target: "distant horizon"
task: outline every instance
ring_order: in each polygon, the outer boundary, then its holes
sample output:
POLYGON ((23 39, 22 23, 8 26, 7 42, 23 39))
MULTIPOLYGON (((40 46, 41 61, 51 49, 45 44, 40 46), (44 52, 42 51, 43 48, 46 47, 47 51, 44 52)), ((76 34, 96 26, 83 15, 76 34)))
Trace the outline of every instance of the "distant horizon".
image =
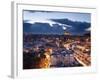
POLYGON ((86 33, 92 31, 90 30, 91 24, 91 14, 89 13, 84 13, 68 12, 64 12, 48 11, 36 11, 24 10, 23 13, 23 32, 27 32, 37 34, 60 34, 58 35, 62 34, 61 35, 66 31, 68 32, 72 35, 82 35, 86 33))

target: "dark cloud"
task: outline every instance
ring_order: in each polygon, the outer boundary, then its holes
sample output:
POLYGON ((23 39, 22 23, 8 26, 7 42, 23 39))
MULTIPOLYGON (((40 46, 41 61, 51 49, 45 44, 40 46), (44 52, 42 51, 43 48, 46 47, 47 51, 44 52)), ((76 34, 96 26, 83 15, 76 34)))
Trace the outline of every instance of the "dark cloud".
MULTIPOLYGON (((45 23, 37 22, 33 24, 25 23, 28 21, 24 21, 23 25, 23 29, 25 29, 22 31, 27 32, 31 32, 37 34, 45 34, 43 33, 48 34, 63 34, 64 32, 65 31, 61 28, 64 26, 55 23, 56 24, 52 24, 54 25, 52 26, 51 27, 49 23, 45 23)), ((61 24, 69 25, 72 27, 69 27, 65 26, 66 27, 66 31, 70 32, 72 35, 82 35, 88 33, 86 32, 90 32, 85 30, 89 28, 90 28, 91 24, 91 23, 84 22, 72 21, 68 19, 51 19, 51 20, 61 24)))
POLYGON ((91 23, 85 22, 72 21, 68 19, 52 19, 53 21, 58 22, 64 24, 66 24, 72 26, 72 27, 67 30, 73 34, 83 34, 87 31, 85 30, 91 27, 91 23))

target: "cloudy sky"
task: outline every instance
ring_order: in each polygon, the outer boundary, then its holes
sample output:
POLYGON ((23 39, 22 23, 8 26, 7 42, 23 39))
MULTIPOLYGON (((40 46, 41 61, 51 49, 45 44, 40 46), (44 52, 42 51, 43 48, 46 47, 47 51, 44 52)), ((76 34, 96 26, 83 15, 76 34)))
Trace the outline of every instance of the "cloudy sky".
POLYGON ((91 17, 90 19, 91 15, 88 13, 77 13, 73 12, 75 13, 69 12, 54 12, 40 11, 26 11, 24 10, 23 14, 24 12, 24 20, 28 20, 32 21, 36 20, 35 21, 41 20, 42 22, 42 20, 51 19, 59 19, 68 18, 69 20, 76 21, 87 22, 91 22, 91 17))
POLYGON ((56 12, 52 11, 54 12, 50 11, 34 11, 24 10, 23 13, 23 19, 24 23, 30 23, 31 25, 24 24, 24 32, 25 32, 29 31, 27 32, 38 33, 48 33, 63 34, 63 30, 67 30, 68 31, 72 34, 78 34, 82 33, 83 34, 90 30, 91 24, 90 26, 91 20, 91 14, 89 13, 78 13, 72 12, 74 13, 70 12, 56 12), (50 28, 51 27, 53 28, 50 28))

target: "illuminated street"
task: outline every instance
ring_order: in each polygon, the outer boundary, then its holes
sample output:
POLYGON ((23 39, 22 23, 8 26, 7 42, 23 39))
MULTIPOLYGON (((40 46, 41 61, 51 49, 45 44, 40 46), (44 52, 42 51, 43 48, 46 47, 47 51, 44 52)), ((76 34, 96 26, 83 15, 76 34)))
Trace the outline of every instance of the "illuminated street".
POLYGON ((84 67, 91 66, 91 14, 89 13, 68 12, 50 11, 39 11, 23 10, 23 69, 34 69, 47 68, 51 68, 70 67, 84 67))
POLYGON ((51 68, 56 67, 69 67, 86 66, 90 66, 91 64, 90 46, 90 39, 87 37, 82 37, 82 41, 81 40, 80 41, 78 36, 75 38, 74 36, 70 37, 66 35, 62 37, 63 36, 51 36, 49 37, 45 35, 45 36, 34 35, 28 36, 30 35, 26 36, 27 39, 23 42, 27 42, 28 43, 24 43, 24 55, 29 55, 30 57, 30 61, 33 61, 29 64, 31 64, 30 67, 31 68, 36 68, 34 67, 39 68, 37 67, 42 68, 42 67, 44 68, 53 67, 51 68), (38 62, 36 61, 40 60, 40 62, 38 62), (64 38, 64 37, 68 37, 69 38, 64 38), (84 39, 86 40, 83 41, 83 39, 84 39), (34 40, 35 38, 35 42, 34 40), (35 63, 34 61, 35 59, 35 63), (32 60, 31 59, 32 57, 32 60))

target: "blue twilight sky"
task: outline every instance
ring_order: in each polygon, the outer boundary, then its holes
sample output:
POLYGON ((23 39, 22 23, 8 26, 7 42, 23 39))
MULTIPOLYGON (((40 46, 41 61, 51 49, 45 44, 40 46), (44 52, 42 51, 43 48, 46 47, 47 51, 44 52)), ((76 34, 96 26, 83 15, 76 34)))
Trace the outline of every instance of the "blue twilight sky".
POLYGON ((38 21, 38 22, 41 21, 39 22, 49 19, 65 19, 66 18, 73 21, 87 22, 89 22, 90 24, 91 20, 91 14, 89 13, 82 13, 68 12, 55 12, 49 11, 51 12, 47 11, 49 12, 45 11, 34 11, 24 10, 23 13, 23 18, 24 20, 33 21, 33 22, 38 21))

